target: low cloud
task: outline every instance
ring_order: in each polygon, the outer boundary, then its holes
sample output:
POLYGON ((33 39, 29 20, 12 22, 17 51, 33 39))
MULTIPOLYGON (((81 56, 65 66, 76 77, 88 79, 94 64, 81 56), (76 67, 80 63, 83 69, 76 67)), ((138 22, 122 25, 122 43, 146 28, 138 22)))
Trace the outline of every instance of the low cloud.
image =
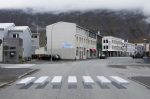
POLYGON ((98 9, 104 9, 121 10, 128 10, 141 9, 145 14, 146 15, 150 15, 150 0, 0 0, 0 9, 12 9, 10 8, 17 9, 21 9, 30 8, 37 12, 47 12, 52 11, 65 12, 75 10, 82 11, 98 9))

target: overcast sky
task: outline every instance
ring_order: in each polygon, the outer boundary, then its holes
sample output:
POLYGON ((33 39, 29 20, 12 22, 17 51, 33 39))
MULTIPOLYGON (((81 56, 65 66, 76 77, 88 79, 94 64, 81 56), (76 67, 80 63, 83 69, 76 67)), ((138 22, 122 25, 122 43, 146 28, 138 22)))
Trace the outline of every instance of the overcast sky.
POLYGON ((110 9, 117 10, 128 9, 126 10, 135 9, 140 9, 144 12, 148 14, 150 14, 150 0, 0 0, 0 9, 15 8, 13 9, 23 8, 21 9, 28 8, 32 8, 37 11, 63 11, 78 10, 85 11, 83 10, 96 9, 110 9))

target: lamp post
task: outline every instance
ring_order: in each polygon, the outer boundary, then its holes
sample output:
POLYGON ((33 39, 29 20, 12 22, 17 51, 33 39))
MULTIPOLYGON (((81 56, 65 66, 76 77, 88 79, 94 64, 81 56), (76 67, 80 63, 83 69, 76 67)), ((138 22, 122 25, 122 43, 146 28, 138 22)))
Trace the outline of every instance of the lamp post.
POLYGON ((148 63, 148 57, 146 57, 146 45, 147 39, 143 39, 144 41, 144 48, 145 46, 144 51, 145 49, 144 53, 144 57, 143 58, 144 62, 148 63))
POLYGON ((52 52, 53 48, 53 44, 52 46, 53 42, 53 37, 52 39, 53 33, 53 29, 55 25, 56 24, 53 24, 51 30, 51 54, 50 61, 52 62, 53 61, 52 58, 53 50, 52 52))
POLYGON ((144 48, 145 46, 144 51, 145 49, 144 53, 144 57, 146 57, 146 43, 147 39, 143 39, 144 41, 144 48))

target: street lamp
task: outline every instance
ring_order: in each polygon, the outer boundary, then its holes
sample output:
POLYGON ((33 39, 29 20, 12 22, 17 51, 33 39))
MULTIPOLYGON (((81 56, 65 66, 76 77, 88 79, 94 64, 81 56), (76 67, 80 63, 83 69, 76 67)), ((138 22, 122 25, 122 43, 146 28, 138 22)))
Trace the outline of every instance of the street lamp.
POLYGON ((52 62, 53 61, 52 58, 53 50, 52 52, 53 48, 52 43, 53 45, 52 40, 52 35, 53 37, 52 33, 53 35, 53 29, 56 24, 53 24, 51 30, 51 54, 50 61, 52 62))
POLYGON ((142 39, 144 40, 145 50, 144 57, 143 58, 146 63, 150 62, 149 61, 147 56, 146 58, 146 45, 147 39, 142 39))
POLYGON ((144 57, 146 57, 146 45, 147 39, 142 39, 144 40, 144 44, 145 50, 144 48, 145 52, 144 50, 145 54, 144 52, 144 57))

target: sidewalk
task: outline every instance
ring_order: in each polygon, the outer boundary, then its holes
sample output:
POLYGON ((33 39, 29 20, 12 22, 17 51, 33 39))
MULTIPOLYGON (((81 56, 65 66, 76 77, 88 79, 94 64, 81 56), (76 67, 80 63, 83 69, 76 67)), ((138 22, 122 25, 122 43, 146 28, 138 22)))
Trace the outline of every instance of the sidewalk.
POLYGON ((0 87, 2 87, 11 83, 22 77, 26 75, 34 72, 38 70, 37 69, 23 68, 0 68, 0 87))

